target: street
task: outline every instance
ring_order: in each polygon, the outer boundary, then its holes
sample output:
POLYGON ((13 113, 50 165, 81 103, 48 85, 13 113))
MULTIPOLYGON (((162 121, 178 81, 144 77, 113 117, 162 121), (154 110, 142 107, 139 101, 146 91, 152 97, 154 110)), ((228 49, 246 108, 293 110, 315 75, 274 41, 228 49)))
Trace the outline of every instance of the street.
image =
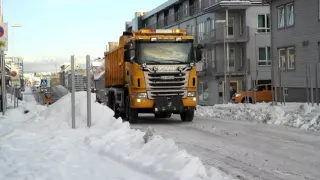
POLYGON ((257 179, 261 180, 301 180, 303 179, 316 180, 320 179, 320 132, 308 132, 298 129, 281 126, 262 124, 252 124, 248 122, 231 121, 201 117, 196 117, 192 123, 182 123, 179 116, 174 116, 170 119, 156 119, 152 116, 142 115, 139 124, 131 125, 132 128, 139 129, 144 131, 150 126, 155 130, 155 134, 174 140, 180 149, 185 149, 194 156, 198 156, 207 167, 213 166, 228 174, 238 179, 253 180, 257 179))

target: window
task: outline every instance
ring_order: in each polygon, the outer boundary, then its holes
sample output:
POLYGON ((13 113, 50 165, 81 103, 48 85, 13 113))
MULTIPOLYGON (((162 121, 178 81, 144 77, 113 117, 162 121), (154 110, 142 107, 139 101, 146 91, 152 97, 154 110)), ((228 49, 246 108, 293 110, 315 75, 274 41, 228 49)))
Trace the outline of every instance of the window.
POLYGON ((211 37, 214 37, 215 35, 215 30, 214 32, 215 28, 215 19, 211 19, 211 37))
POLYGON ((188 16, 188 12, 189 8, 188 4, 185 4, 184 6, 185 12, 184 10, 185 14, 185 18, 186 17, 188 16))
POLYGON ((257 86, 257 91, 265 91, 266 89, 265 85, 260 85, 262 86, 257 86))
POLYGON ((215 53, 215 49, 212 49, 211 52, 211 57, 212 65, 212 69, 216 68, 216 64, 215 53))
POLYGON ((233 36, 234 34, 234 18, 229 18, 228 23, 228 34, 229 36, 233 36))
POLYGON ((209 20, 207 20, 206 23, 205 37, 207 40, 209 37, 209 35, 211 31, 211 21, 209 20))
POLYGON ((289 47, 291 48, 287 48, 287 53, 288 65, 288 69, 295 69, 295 48, 293 47, 289 47))
POLYGON ((196 34, 196 30, 194 25, 192 26, 191 27, 191 32, 192 36, 195 36, 196 34))
POLYGON ((241 14, 240 19, 240 35, 243 35, 243 16, 241 14))
POLYGON ((278 50, 279 52, 279 67, 283 69, 294 70, 296 65, 295 56, 295 47, 285 47, 287 48, 282 48, 278 50))
POLYGON ((293 26, 294 24, 294 6, 293 4, 290 4, 286 5, 286 16, 287 26, 293 26))
POLYGON ((245 55, 244 48, 241 48, 240 53, 240 67, 244 67, 245 65, 245 55))
POLYGON ((270 32, 270 18, 269 14, 266 14, 262 15, 258 15, 258 32, 270 32))
POLYGON ((229 51, 229 67, 234 67, 235 59, 236 55, 235 57, 235 49, 234 48, 230 48, 229 51))
POLYGON ((202 0, 198 0, 198 8, 200 12, 202 9, 202 0))
POLYGON ((285 49, 279 49, 279 68, 285 68, 286 66, 286 53, 285 49))
POLYGON ((198 27, 198 41, 203 40, 204 39, 205 25, 203 21, 202 23, 201 23, 197 25, 198 27))
POLYGON ((272 90, 272 86, 271 85, 267 85, 267 90, 271 91, 272 90))
POLYGON ((208 66, 208 55, 207 51, 202 51, 202 60, 204 64, 204 66, 207 70, 208 66))
POLYGON ((270 59, 271 54, 271 52, 270 54, 271 48, 269 47, 260 47, 258 52, 259 54, 258 65, 261 66, 267 66, 271 65, 271 57, 270 59))
POLYGON ((285 8, 283 7, 279 7, 278 10, 278 28, 284 28, 285 24, 284 22, 285 20, 285 13, 284 15, 285 11, 285 8))

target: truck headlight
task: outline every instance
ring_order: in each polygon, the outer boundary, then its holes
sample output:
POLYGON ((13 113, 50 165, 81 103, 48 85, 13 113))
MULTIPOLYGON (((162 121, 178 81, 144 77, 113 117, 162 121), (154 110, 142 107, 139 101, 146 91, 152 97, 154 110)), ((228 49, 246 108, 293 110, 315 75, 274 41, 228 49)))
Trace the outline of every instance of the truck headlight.
POLYGON ((147 93, 137 93, 137 98, 146 98, 147 97, 147 93))
POLYGON ((196 92, 188 92, 187 95, 189 97, 195 97, 196 96, 196 92))

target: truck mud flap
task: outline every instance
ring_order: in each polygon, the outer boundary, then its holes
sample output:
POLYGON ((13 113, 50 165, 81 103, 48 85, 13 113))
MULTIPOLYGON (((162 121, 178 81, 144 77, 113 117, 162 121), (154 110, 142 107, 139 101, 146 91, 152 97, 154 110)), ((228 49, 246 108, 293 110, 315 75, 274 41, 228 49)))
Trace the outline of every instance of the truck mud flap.
POLYGON ((154 100, 154 109, 155 113, 166 112, 179 112, 183 111, 184 107, 182 97, 180 96, 174 96, 172 97, 156 97, 154 100))

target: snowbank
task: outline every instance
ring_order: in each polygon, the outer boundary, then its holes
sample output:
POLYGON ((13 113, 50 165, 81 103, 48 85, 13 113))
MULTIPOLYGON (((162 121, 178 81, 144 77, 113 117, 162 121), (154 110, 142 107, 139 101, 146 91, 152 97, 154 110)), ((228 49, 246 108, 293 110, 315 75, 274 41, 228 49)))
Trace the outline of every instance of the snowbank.
MULTIPOLYGON (((0 179, 80 179, 107 179, 108 175, 113 173, 114 168, 109 165, 103 164, 104 159, 111 159, 115 162, 120 162, 130 169, 149 176, 155 179, 185 180, 220 179, 228 179, 215 169, 211 169, 209 176, 199 158, 193 157, 183 150, 179 150, 173 141, 164 139, 159 136, 153 136, 151 141, 145 144, 143 137, 146 134, 137 130, 130 129, 129 123, 123 123, 121 119, 117 119, 113 118, 114 112, 106 107, 94 102, 94 96, 92 96, 92 126, 90 129, 86 128, 86 92, 78 92, 76 95, 76 130, 71 129, 71 115, 70 94, 65 96, 55 103, 47 108, 33 104, 27 116, 22 115, 22 108, 13 110, 9 113, 7 118, 0 120, 0 124, 5 125, 11 121, 12 114, 21 114, 15 117, 22 123, 19 125, 12 125, 11 130, 7 132, 4 127, 0 128, 0 179)), ((136 179, 131 175, 123 179, 136 179)), ((121 174, 127 174, 125 170, 121 174)))
POLYGON ((303 103, 286 103, 286 106, 282 105, 272 106, 268 103, 260 103, 256 104, 221 104, 213 106, 197 106, 196 116, 200 116, 209 117, 219 118, 228 120, 249 121, 260 123, 276 124, 280 124, 285 125, 291 127, 295 127, 315 131, 320 130, 320 107, 316 106, 312 107, 313 106, 303 103))

